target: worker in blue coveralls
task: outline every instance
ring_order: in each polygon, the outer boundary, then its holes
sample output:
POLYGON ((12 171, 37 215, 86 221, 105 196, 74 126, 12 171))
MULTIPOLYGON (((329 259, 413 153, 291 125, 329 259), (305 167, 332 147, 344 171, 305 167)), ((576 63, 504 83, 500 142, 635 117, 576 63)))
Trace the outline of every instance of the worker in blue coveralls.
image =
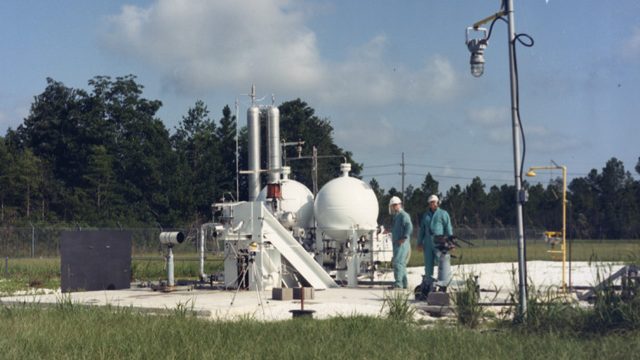
POLYGON ((434 281, 433 275, 435 262, 438 261, 438 280, 437 285, 445 290, 449 283, 451 278, 450 259, 450 255, 448 251, 438 249, 435 242, 437 237, 444 236, 452 236, 453 234, 450 217, 447 211, 439 208, 439 199, 435 194, 428 197, 429 209, 423 216, 418 233, 417 246, 417 250, 423 250, 424 255, 425 275, 425 280, 430 286, 434 281))
POLYGON ((410 244, 410 238, 413 231, 413 228, 409 214, 402 208, 402 200, 394 195, 390 200, 389 205, 389 212, 393 217, 392 235, 393 253, 393 257, 392 262, 395 282, 392 288, 402 288, 406 289, 408 287, 407 270, 407 266, 410 256, 411 249, 410 244))

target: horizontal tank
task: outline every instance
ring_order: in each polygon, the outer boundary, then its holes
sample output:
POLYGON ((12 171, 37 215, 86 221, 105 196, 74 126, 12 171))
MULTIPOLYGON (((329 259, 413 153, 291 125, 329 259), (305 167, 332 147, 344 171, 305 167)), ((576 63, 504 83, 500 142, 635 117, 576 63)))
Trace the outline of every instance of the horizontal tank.
POLYGON ((335 240, 346 240, 350 238, 355 228, 357 235, 363 235, 377 228, 378 204, 375 194, 368 184, 356 178, 349 177, 350 164, 341 164, 342 176, 330 181, 318 192, 314 206, 314 211, 319 232, 335 240))

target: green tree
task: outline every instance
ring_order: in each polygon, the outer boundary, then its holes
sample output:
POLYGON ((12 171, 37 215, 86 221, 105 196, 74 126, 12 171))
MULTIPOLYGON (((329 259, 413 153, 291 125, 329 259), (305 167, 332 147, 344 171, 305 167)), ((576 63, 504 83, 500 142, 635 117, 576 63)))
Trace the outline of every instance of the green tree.
POLYGON ((385 204, 385 198, 384 189, 380 187, 379 182, 373 177, 369 183, 376 197, 379 207, 378 218, 377 220, 379 224, 383 222, 384 215, 387 211, 387 204, 385 204))
POLYGON ((440 192, 439 191, 439 182, 435 180, 431 174, 430 173, 430 172, 426 174, 425 179, 421 185, 421 190, 428 196, 434 194, 441 198, 442 196, 440 192))
POLYGON ((604 232, 606 237, 612 239, 619 239, 627 235, 626 228, 634 222, 633 215, 637 214, 637 202, 634 198, 632 189, 633 185, 633 179, 630 173, 625 170, 622 162, 615 158, 611 158, 606 164, 602 171, 599 183, 600 192, 599 203, 603 213, 604 227, 604 232))
POLYGON ((25 149, 31 149, 33 154, 49 164, 54 173, 55 178, 72 187, 77 185, 85 166, 84 161, 87 155, 85 144, 87 143, 82 134, 84 127, 85 115, 80 104, 87 95, 84 91, 66 87, 60 82, 47 77, 47 85, 43 93, 35 97, 29 113, 22 124, 17 128, 16 133, 20 148, 25 149))
POLYGON ((172 210, 168 195, 169 191, 175 184, 177 175, 175 158, 172 151, 168 132, 161 120, 154 116, 163 104, 157 100, 149 100, 142 97, 143 86, 137 83, 134 75, 128 75, 114 79, 104 76, 96 77, 88 82, 94 88, 88 106, 95 119, 87 129, 89 134, 102 133, 104 138, 103 142, 95 145, 104 145, 113 159, 113 169, 116 179, 109 210, 114 219, 128 222, 135 221, 152 224, 156 222, 171 224, 177 220, 172 210))
POLYGON ((183 118, 171 140, 181 164, 179 185, 177 189, 182 196, 181 207, 183 211, 194 216, 193 220, 197 221, 201 218, 210 215, 210 205, 219 191, 219 184, 225 175, 221 173, 220 145, 216 132, 216 124, 210 119, 208 107, 199 99, 183 118))
MULTIPOLYGON (((362 165, 353 161, 351 152, 342 149, 334 143, 333 134, 333 128, 328 119, 322 119, 315 115, 315 110, 299 99, 283 103, 279 106, 281 123, 280 128, 282 141, 289 142, 303 140, 302 156, 312 156, 312 147, 316 147, 320 158, 318 162, 318 190, 327 182, 340 175, 339 165, 346 160, 352 164, 351 176, 357 176, 361 173, 362 165)), ((295 149, 287 148, 286 155, 289 159, 285 165, 292 165, 292 177, 301 182, 311 189, 313 189, 311 160, 292 160, 298 156, 295 149)))
POLYGON ((463 221, 464 223, 478 227, 482 225, 483 221, 486 217, 485 214, 486 194, 484 190, 485 185, 484 185, 479 177, 474 177, 471 183, 465 187, 462 195, 465 198, 463 216, 463 221))
POLYGON ((36 199, 41 199, 41 195, 40 191, 43 177, 41 164, 41 160, 29 149, 26 149, 17 156, 15 164, 15 175, 14 190, 23 195, 24 197, 22 204, 23 213, 26 219, 31 219, 34 205, 36 199))
POLYGON ((14 157, 10 149, 7 145, 4 137, 0 137, 0 222, 4 223, 5 221, 8 208, 11 204, 10 198, 13 193, 14 183, 11 171, 15 168, 14 157))
POLYGON ((599 190, 598 179, 599 175, 594 168, 585 178, 576 178, 571 181, 568 187, 570 191, 568 196, 569 206, 572 217, 570 229, 580 238, 593 238, 598 237, 598 230, 602 221, 598 204, 598 196, 599 190))
POLYGON ((93 199, 92 203, 97 209, 97 213, 101 218, 107 215, 103 210, 108 204, 108 200, 113 188, 115 176, 113 170, 113 157, 107 151, 106 147, 102 145, 94 145, 91 150, 88 160, 88 165, 87 170, 83 177, 87 184, 87 188, 92 194, 93 199))
POLYGON ((463 195, 462 190, 459 184, 455 184, 447 191, 445 196, 442 202, 442 207, 448 211, 450 215, 452 223, 452 226, 457 227, 463 224, 463 220, 465 208, 465 200, 463 195))
POLYGON ((222 117, 219 121, 219 125, 216 129, 216 133, 219 151, 220 161, 220 167, 216 173, 218 181, 218 188, 220 192, 227 192, 232 193, 235 198, 236 194, 236 137, 237 121, 236 117, 232 115, 229 107, 227 104, 222 111, 222 117))

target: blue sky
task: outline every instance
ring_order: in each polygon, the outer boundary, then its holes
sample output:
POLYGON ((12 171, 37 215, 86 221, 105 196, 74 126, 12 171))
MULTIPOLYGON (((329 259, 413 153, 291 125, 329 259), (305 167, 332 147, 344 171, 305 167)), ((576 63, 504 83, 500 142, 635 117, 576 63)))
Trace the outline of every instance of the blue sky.
MULTIPOLYGON (((242 123, 249 102, 245 95, 253 82, 267 103, 273 93, 277 103, 300 98, 333 123, 337 145, 352 151, 356 160, 365 164, 364 175, 375 175, 384 188, 400 187, 399 162, 404 151, 408 183, 419 186, 428 170, 446 191, 452 183, 466 184, 479 175, 488 186, 514 182, 509 93, 507 27, 497 22, 487 51, 485 76, 474 79, 469 72, 469 54, 464 43, 465 27, 499 10, 499 1, 460 0, 452 1, 421 0, 389 1, 319 0, 192 1, 148 0, 143 1, 5 0, 0 3, 0 133, 20 125, 34 97, 44 90, 47 76, 72 87, 88 88, 87 81, 97 75, 121 76, 134 73, 145 87, 144 97, 161 100, 164 105, 158 115, 171 130, 198 98, 205 102, 216 119, 224 105, 240 100, 242 123)), ((533 48, 518 47, 522 120, 527 140, 526 166, 549 165, 551 159, 568 167, 570 177, 584 176, 591 168, 601 169, 609 158, 618 157, 633 174, 640 153, 637 137, 640 132, 640 2, 635 0, 607 1, 581 0, 515 0, 516 32, 529 34, 536 40, 533 48)), ((546 182, 558 172, 537 178, 546 182)))

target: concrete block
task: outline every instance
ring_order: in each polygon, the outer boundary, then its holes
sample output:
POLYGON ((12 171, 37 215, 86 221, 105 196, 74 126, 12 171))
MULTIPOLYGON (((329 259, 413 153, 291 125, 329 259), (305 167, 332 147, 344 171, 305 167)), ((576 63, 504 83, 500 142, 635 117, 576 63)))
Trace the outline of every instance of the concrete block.
POLYGON ((272 291, 272 299, 275 300, 282 300, 284 301, 293 299, 293 289, 291 288, 273 288, 272 291))
POLYGON ((310 287, 304 287, 302 288, 293 288, 293 298, 298 300, 301 299, 302 291, 304 291, 304 299, 306 300, 310 300, 314 299, 314 288, 310 287))

